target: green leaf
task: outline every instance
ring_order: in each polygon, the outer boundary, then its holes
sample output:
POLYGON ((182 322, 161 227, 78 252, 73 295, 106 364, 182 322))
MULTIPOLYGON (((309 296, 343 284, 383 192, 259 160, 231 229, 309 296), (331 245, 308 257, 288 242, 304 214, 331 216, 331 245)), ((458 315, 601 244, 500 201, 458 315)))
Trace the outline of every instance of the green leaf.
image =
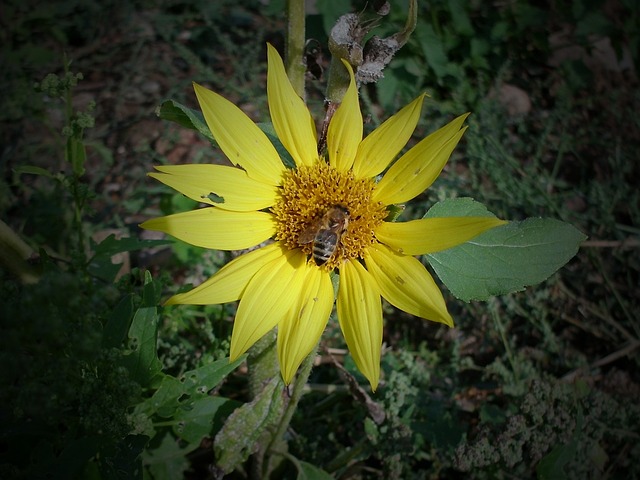
POLYGON ((133 316, 133 295, 130 294, 123 297, 110 314, 103 331, 102 345, 106 348, 119 348, 126 338, 127 333, 133 316))
POLYGON ((92 241, 92 247, 95 252, 88 266, 88 270, 92 275, 109 283, 113 282, 120 271, 123 262, 117 263, 113 263, 112 256, 123 252, 137 250, 144 248, 149 248, 174 243, 170 240, 140 240, 136 238, 126 238, 116 239, 113 233, 97 245, 92 241))
POLYGON ((390 110, 394 107, 394 102, 398 89, 402 82, 393 66, 391 66, 385 70, 385 75, 375 84, 378 99, 380 103, 385 109, 390 110))
POLYGON ((424 29, 418 29, 413 33, 417 38, 429 66, 433 71, 438 79, 442 79, 447 73, 447 67, 449 62, 441 37, 438 36, 431 25, 425 24, 424 29))
POLYGON ((146 387, 151 385, 153 378, 160 373, 162 365, 157 356, 156 345, 158 325, 158 317, 155 307, 145 307, 138 309, 134 317, 129 333, 129 343, 130 353, 123 357, 123 362, 130 372, 131 378, 146 387))
POLYGON ((179 408, 191 409, 194 401, 205 396, 241 363, 245 360, 246 356, 241 356, 237 361, 231 362, 226 358, 214 362, 185 373, 180 379, 168 375, 164 376, 154 395, 136 406, 136 413, 143 413, 148 416, 156 414, 165 418, 171 418, 179 408))
POLYGON ((35 166, 29 165, 20 166, 15 168, 15 172, 19 175, 22 174, 31 174, 43 176, 54 179, 56 176, 47 170, 43 168, 35 166))
POLYGON ((551 451, 542 458, 536 467, 537 478, 540 480, 563 480, 569 478, 564 471, 564 466, 570 462, 575 458, 583 433, 584 417, 581 407, 578 407, 576 418, 576 425, 571 439, 568 443, 554 447, 551 451))
POLYGON ((169 432, 163 437, 159 446, 154 449, 148 448, 143 453, 143 463, 151 473, 151 477, 145 474, 145 478, 152 478, 155 480, 171 480, 184 478, 184 474, 189 465, 186 455, 199 446, 197 445, 190 445, 186 447, 181 447, 180 442, 169 432))
POLYGON ((173 100, 165 100, 156 110, 156 114, 162 119, 174 122, 180 125, 190 129, 196 130, 208 139, 211 143, 216 144, 213 136, 207 125, 201 112, 196 110, 191 109, 173 100))
POLYGON ((171 240, 143 240, 133 237, 128 237, 117 239, 114 234, 111 234, 94 247, 95 256, 106 256, 110 257, 119 253, 138 250, 145 248, 151 248, 165 245, 173 243, 171 240))
POLYGON ((135 313, 128 335, 129 339, 129 352, 121 358, 123 365, 129 370, 131 378, 144 387, 150 387, 161 371, 162 365, 157 355, 157 334, 158 330, 157 297, 159 293, 156 289, 149 272, 145 272, 145 281, 142 305, 135 313))
POLYGON ((466 6, 468 3, 461 0, 449 0, 448 3, 449 10, 451 14, 453 24, 456 34, 466 36, 471 36, 475 33, 469 17, 466 6))
POLYGON ((217 466, 225 472, 229 473, 246 460, 253 451, 258 441, 267 428, 280 416, 283 405, 283 384, 279 376, 275 376, 252 401, 243 405, 234 411, 227 419, 223 427, 216 436, 214 442, 214 448, 217 466))
POLYGON ((575 457, 577 450, 577 443, 575 439, 565 445, 559 445, 555 447, 546 455, 541 459, 536 468, 537 478, 540 480, 563 480, 569 478, 563 469, 565 465, 571 461, 575 457))
POLYGON ((143 413, 150 417, 155 414, 164 418, 170 418, 174 415, 180 404, 180 398, 183 394, 184 390, 183 384, 179 380, 172 376, 166 374, 162 379, 160 384, 152 397, 147 399, 136 406, 136 413, 143 413))
POLYGON ((297 461, 296 466, 298 470, 297 480, 332 480, 334 477, 325 471, 309 463, 301 461, 297 461))
POLYGON ((424 216, 424 218, 439 217, 459 217, 463 216, 486 217, 496 217, 482 203, 478 202, 471 198, 464 197, 460 198, 448 199, 434 204, 424 216))
MULTIPOLYGON (((477 300, 485 300, 492 296, 523 290, 527 286, 534 285, 546 279, 564 265, 577 253, 579 246, 587 237, 571 225, 554 219, 530 218, 523 221, 510 223, 490 230, 465 243, 447 250, 427 255, 427 260, 442 281, 456 297, 464 301, 477 300)), ((478 216, 493 216, 483 205, 468 198, 446 200, 435 204, 424 217, 478 216)))
POLYGON ((243 355, 234 362, 230 362, 227 358, 216 361, 187 372, 182 376, 181 380, 184 387, 184 393, 195 397, 207 395, 209 391, 219 384, 223 379, 245 360, 246 356, 243 355))
POLYGON ((222 422, 216 420, 220 418, 226 418, 238 407, 239 403, 223 397, 213 396, 206 396, 196 400, 187 407, 179 409, 173 417, 177 423, 173 426, 174 433, 182 439, 190 443, 194 443, 198 444, 204 437, 212 435, 216 423, 221 424, 222 422))
POLYGON ((261 130, 268 138, 275 148, 278 154, 285 165, 289 168, 295 168, 296 166, 295 162, 289 153, 282 144, 279 139, 271 122, 262 122, 256 124, 261 130))

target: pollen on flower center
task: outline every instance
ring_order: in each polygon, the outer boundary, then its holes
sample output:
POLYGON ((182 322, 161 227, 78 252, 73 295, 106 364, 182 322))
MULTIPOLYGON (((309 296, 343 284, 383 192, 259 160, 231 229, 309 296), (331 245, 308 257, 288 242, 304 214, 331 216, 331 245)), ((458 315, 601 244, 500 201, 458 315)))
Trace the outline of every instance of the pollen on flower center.
POLYGON ((362 257, 366 247, 376 242, 374 234, 376 228, 385 218, 387 214, 385 206, 379 202, 373 202, 371 198, 375 184, 371 178, 356 179, 351 171, 339 171, 324 162, 320 162, 312 166, 300 166, 287 172, 283 181, 280 197, 271 209, 278 222, 276 238, 290 249, 300 248, 309 257, 311 262, 322 263, 314 259, 314 243, 317 257, 321 246, 317 232, 328 227, 322 220, 327 212, 339 206, 348 216, 345 229, 334 225, 333 231, 338 231, 338 239, 334 251, 331 245, 325 247, 323 252, 327 258, 321 267, 331 270, 338 267, 346 259, 362 257), (310 234, 315 236, 316 241, 305 240, 310 234))

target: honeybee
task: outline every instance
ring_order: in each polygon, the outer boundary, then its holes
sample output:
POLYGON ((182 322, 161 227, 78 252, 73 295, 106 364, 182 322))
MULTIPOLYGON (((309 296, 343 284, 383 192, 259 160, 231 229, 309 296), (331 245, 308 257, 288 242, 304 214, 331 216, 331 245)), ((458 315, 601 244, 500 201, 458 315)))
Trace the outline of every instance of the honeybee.
POLYGON ((325 264, 335 253, 338 245, 343 234, 347 228, 349 220, 349 212, 345 207, 338 205, 334 205, 325 212, 324 215, 315 221, 300 234, 298 242, 302 245, 313 242, 313 258, 317 266, 325 264))

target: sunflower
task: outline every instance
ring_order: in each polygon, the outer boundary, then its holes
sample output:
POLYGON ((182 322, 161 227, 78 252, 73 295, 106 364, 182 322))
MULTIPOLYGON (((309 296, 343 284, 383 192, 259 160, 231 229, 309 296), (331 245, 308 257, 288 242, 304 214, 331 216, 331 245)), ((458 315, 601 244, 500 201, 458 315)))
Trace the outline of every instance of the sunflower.
POLYGON ((306 106, 290 84, 280 55, 268 44, 267 94, 271 119, 278 138, 295 162, 295 168, 286 167, 269 138, 237 107, 219 95, 195 83, 194 90, 208 126, 219 147, 234 166, 205 164, 160 166, 150 176, 208 207, 148 220, 141 227, 161 231, 193 245, 218 250, 254 249, 232 260, 198 287, 170 298, 165 304, 218 304, 239 300, 230 346, 230 361, 234 361, 270 330, 277 326, 277 348, 282 378, 289 385, 304 358, 313 351, 327 323, 335 303, 340 326, 356 365, 375 390, 379 382, 383 324, 381 298, 412 315, 454 326, 442 294, 423 264, 415 256, 451 248, 505 222, 491 217, 426 218, 400 222, 389 221, 390 206, 405 203, 426 190, 438 176, 467 127, 462 126, 468 114, 462 115, 422 140, 393 162, 412 135, 420 115, 424 95, 419 96, 363 139, 363 124, 352 66, 343 61, 350 75, 350 84, 327 129, 326 155, 319 154, 316 127, 306 106), (326 217, 339 208, 343 221, 332 221, 326 217), (340 277, 336 295, 331 278, 336 273, 340 277))

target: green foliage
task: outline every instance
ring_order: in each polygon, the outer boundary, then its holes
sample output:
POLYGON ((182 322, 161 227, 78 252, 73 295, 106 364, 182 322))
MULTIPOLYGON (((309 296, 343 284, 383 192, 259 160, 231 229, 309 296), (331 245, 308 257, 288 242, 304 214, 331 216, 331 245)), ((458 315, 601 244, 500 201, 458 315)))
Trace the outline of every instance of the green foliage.
MULTIPOLYGON (((576 255, 580 243, 587 238, 572 225, 553 219, 530 218, 520 222, 512 222, 490 230, 459 246, 428 255, 427 259, 438 276, 456 297, 465 301, 476 300, 487 300, 492 296, 505 294, 523 290, 526 286, 535 285, 545 280, 576 255)), ((425 214, 425 218, 475 216, 492 216, 483 205, 468 198, 462 198, 443 201, 436 204, 425 214)))
MULTIPOLYGON (((512 2, 499 8, 487 2, 465 2, 458 0, 438 0, 427 2, 419 2, 418 23, 409 43, 402 49, 385 71, 385 76, 377 85, 378 102, 389 112, 410 100, 421 90, 427 90, 446 102, 452 98, 474 110, 495 79, 495 74, 508 64, 513 71, 518 70, 525 72, 521 80, 524 85, 539 75, 552 51, 549 32, 558 29, 563 25, 575 25, 568 39, 580 45, 590 46, 593 36, 609 36, 619 54, 624 44, 630 44, 637 59, 640 35, 632 23, 638 19, 638 7, 631 0, 623 5, 624 28, 616 28, 606 13, 606 2, 599 0, 564 3, 542 6, 523 0, 512 2)), ((407 1, 392 0, 389 15, 373 33, 384 37, 403 25, 406 17, 407 1)), ((344 13, 344 6, 332 1, 322 1, 317 5, 323 16, 326 33, 333 25, 338 15, 344 13)), ((563 66, 574 80, 573 86, 587 87, 592 80, 589 70, 576 71, 582 64, 578 62, 566 62, 563 66)), ((367 2, 352 2, 354 11, 363 11, 367 2)))
POLYGON ((90 284, 73 274, 52 270, 43 275, 36 285, 18 286, 7 278, 3 278, 2 301, 3 334, 2 339, 2 383, 0 403, 7 408, 2 420, 3 441, 10 447, 1 458, 5 468, 28 477, 27 472, 57 472, 64 467, 69 473, 81 471, 88 459, 101 452, 105 454, 130 433, 125 411, 140 394, 140 386, 120 364, 120 352, 114 348, 101 348, 101 324, 100 311, 108 311, 111 307, 108 297, 114 295, 114 291, 98 292, 90 284), (38 456, 41 463, 32 463, 32 447, 36 443, 50 455, 38 456), (86 441, 82 453, 75 454, 70 464, 65 452, 86 441), (62 295, 61 292, 74 292, 73 296, 62 295))

